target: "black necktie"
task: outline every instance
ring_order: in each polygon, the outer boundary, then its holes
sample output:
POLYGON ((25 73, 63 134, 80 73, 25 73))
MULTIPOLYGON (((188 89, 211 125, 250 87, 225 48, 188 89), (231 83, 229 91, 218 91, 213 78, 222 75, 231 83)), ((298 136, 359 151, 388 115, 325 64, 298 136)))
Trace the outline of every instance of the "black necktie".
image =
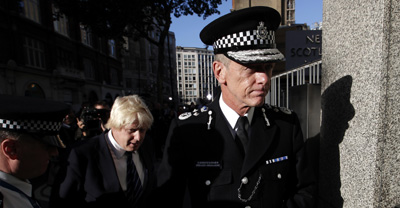
POLYGON ((243 152, 246 153, 247 151, 248 140, 248 136, 246 128, 248 127, 248 118, 245 116, 240 116, 238 120, 236 125, 237 127, 236 135, 236 139, 239 138, 240 142, 241 143, 243 152))
POLYGON ((140 197, 142 193, 142 187, 140 179, 132 158, 132 152, 126 152, 127 158, 127 173, 126 177, 127 189, 126 194, 131 205, 135 206, 135 205, 140 198, 140 197))

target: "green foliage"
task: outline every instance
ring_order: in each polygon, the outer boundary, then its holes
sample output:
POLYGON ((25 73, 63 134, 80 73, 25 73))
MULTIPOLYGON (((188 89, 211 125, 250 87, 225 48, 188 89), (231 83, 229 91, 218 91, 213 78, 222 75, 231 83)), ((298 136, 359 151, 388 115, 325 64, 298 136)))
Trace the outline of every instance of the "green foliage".
POLYGON ((177 17, 196 14, 200 17, 206 18, 211 15, 217 13, 221 13, 216 9, 222 2, 222 0, 133 0, 52 0, 59 9, 60 13, 56 14, 55 18, 60 15, 64 14, 88 27, 98 35, 109 38, 117 38, 123 36, 127 36, 146 37, 150 30, 155 30, 160 34, 164 27, 169 29, 171 23, 171 15, 177 17))
POLYGON ((191 0, 185 1, 181 0, 179 1, 170 1, 174 4, 172 8, 173 8, 172 12, 174 16, 178 18, 182 15, 190 15, 197 14, 200 18, 202 15, 204 20, 205 19, 209 16, 213 14, 220 14, 219 10, 217 10, 218 5, 219 5, 223 2, 220 0, 201 0, 203 1, 195 0, 191 0))

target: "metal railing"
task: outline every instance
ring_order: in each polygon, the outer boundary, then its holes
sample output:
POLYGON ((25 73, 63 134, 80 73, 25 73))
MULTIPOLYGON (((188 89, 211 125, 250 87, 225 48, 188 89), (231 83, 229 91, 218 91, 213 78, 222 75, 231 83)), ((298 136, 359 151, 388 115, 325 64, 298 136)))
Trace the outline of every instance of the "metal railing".
POLYGON ((322 65, 322 60, 311 63, 278 75, 271 77, 271 87, 269 92, 266 98, 266 103, 276 106, 289 108, 289 91, 290 87, 308 84, 320 84, 321 73, 322 65))

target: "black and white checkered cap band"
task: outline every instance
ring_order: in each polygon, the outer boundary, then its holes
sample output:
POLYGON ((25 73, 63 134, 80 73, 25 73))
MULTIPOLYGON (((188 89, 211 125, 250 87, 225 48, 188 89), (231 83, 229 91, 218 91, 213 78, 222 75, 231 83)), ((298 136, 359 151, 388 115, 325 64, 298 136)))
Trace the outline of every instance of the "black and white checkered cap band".
POLYGON ((257 48, 275 48, 275 31, 271 30, 266 30, 262 37, 259 34, 259 30, 250 30, 248 31, 240 32, 232 34, 222 37, 214 42, 213 48, 217 52, 224 52, 228 51, 233 48, 239 48, 250 49, 250 47, 257 48))
POLYGON ((1 129, 5 129, 17 131, 38 132, 46 132, 55 134, 59 131, 62 125, 62 123, 61 122, 51 121, 31 120, 14 120, 0 119, 0 127, 1 129))

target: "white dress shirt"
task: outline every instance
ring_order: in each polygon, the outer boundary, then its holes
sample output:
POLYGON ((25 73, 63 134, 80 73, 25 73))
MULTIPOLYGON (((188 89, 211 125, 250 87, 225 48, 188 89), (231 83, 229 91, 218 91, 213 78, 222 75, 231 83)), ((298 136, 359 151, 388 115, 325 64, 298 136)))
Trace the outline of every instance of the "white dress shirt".
MULTIPOLYGON (((112 130, 108 131, 108 136, 107 143, 111 153, 118 176, 121 187, 123 191, 126 191, 127 187, 126 185, 127 165, 126 161, 127 157, 125 154, 126 150, 125 150, 117 143, 112 135, 112 130)), ((143 187, 144 175, 143 166, 140 160, 139 152, 135 151, 133 153, 133 157, 132 157, 138 173, 140 179, 143 187)))
MULTIPOLYGON (((238 119, 241 116, 238 114, 232 109, 223 101, 222 94, 221 95, 219 101, 219 103, 221 110, 228 122, 232 129, 234 129, 238 119)), ((254 113, 254 107, 250 107, 249 111, 243 116, 246 116, 248 118, 250 127, 251 123, 254 113)), ((235 129, 235 133, 236 131, 238 129, 235 129)))
MULTIPOLYGON (((28 198, 22 194, 4 187, 0 185, 0 191, 3 196, 3 207, 6 208, 28 208, 33 207, 28 198)), ((32 198, 32 186, 28 180, 24 181, 17 178, 4 172, 0 171, 0 179, 17 188, 28 196, 32 198)))

